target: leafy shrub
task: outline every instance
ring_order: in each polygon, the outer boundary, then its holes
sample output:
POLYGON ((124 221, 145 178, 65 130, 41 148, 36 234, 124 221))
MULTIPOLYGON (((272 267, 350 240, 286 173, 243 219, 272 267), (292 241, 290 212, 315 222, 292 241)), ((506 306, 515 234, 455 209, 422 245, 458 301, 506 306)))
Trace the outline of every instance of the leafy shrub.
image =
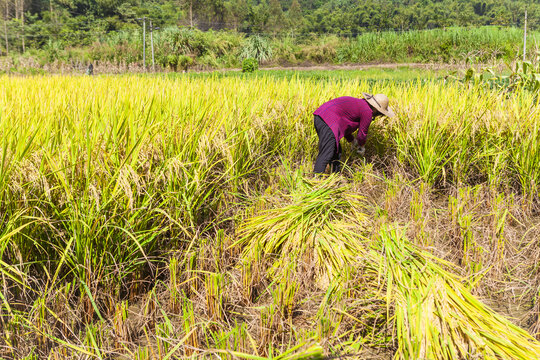
POLYGON ((170 54, 165 57, 165 64, 175 71, 177 70, 178 62, 178 56, 177 56, 173 54, 170 54))
MULTIPOLYGON (((217 68, 225 65, 231 67, 239 65, 237 54, 242 40, 242 36, 236 33, 210 31, 204 32, 196 29, 192 29, 173 27, 167 27, 161 33, 157 31, 154 41, 156 45, 156 55, 162 64, 162 66, 169 66, 173 68, 166 59, 170 55, 189 57, 191 60, 185 59, 182 61, 189 67, 195 62, 200 65, 210 68, 217 68)), ((177 63, 178 66, 187 70, 182 64, 177 63)))
POLYGON ((209 69, 216 68, 220 67, 220 62, 219 64, 218 59, 214 53, 209 53, 197 59, 198 64, 203 65, 204 68, 209 69))
POLYGON ((187 72, 188 68, 194 63, 193 58, 190 57, 185 55, 179 55, 178 58, 177 62, 180 67, 185 71, 187 72))
POLYGON ((60 41, 47 40, 49 41, 45 44, 44 49, 47 55, 47 58, 48 62, 55 62, 53 61, 58 60, 62 59, 64 51, 63 47, 60 41))
POLYGON ((510 75, 502 75, 498 73, 491 67, 485 67, 478 70, 472 65, 465 73, 462 78, 455 75, 448 76, 466 84, 471 84, 475 86, 480 85, 484 85, 490 88, 495 88, 504 93, 510 93, 522 89, 536 93, 540 92, 540 56, 535 62, 516 60, 513 64, 506 63, 510 75))
POLYGON ((272 46, 273 56, 274 61, 281 64, 293 64, 298 63, 298 61, 302 59, 301 56, 297 56, 301 53, 301 46, 297 42, 295 38, 288 36, 287 37, 273 40, 271 46, 272 46))
POLYGON ((246 72, 250 73, 256 71, 258 68, 258 63, 256 59, 252 58, 248 58, 242 61, 242 72, 246 72))
POLYGON ((185 55, 168 54, 163 56, 158 57, 158 63, 164 67, 168 67, 174 71, 178 71, 178 68, 182 69, 185 71, 187 71, 189 67, 193 65, 194 61, 192 57, 185 55))
POLYGON ((303 59, 317 63, 332 63, 336 60, 337 50, 341 43, 340 39, 336 36, 330 36, 326 37, 322 37, 311 44, 307 45, 302 48, 300 52, 303 59))

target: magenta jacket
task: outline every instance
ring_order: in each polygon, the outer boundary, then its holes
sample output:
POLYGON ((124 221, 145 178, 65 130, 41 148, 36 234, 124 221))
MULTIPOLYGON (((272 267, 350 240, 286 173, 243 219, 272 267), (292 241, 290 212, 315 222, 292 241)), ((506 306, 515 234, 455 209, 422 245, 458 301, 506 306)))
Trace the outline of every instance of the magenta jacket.
POLYGON ((366 143, 368 129, 371 123, 373 112, 365 99, 360 99, 347 96, 343 96, 329 101, 320 106, 313 114, 320 116, 332 131, 336 139, 336 143, 339 149, 339 142, 344 136, 348 142, 353 142, 353 138, 352 133, 358 129, 358 133, 356 137, 359 145, 362 146, 366 143))

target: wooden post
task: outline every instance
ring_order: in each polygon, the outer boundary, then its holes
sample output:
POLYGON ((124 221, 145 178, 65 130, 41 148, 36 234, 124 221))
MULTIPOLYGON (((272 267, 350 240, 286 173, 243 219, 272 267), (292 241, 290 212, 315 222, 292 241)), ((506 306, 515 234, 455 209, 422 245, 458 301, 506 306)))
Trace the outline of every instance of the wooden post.
MULTIPOLYGON (((49 0, 49 4, 51 16, 51 23, 54 23, 54 29, 55 39, 57 39, 58 29, 58 23, 57 18, 55 14, 53 4, 53 0, 49 0)), ((49 39, 51 39, 51 37, 49 34, 49 39)))
POLYGON ((154 52, 153 35, 153 25, 151 19, 150 20, 150 31, 151 43, 152 61, 152 71, 155 72, 155 63, 154 52))
POLYGON ((22 0, 21 3, 21 15, 22 33, 22 52, 25 53, 25 27, 24 8, 24 0, 22 0))
POLYGON ((526 56, 526 46, 527 28, 527 10, 525 10, 525 14, 524 29, 524 37, 523 54, 523 62, 525 62, 526 56))
POLYGON ((146 21, 146 17, 143 17, 143 66, 146 70, 146 66, 145 49, 145 41, 146 25, 145 27, 146 21))

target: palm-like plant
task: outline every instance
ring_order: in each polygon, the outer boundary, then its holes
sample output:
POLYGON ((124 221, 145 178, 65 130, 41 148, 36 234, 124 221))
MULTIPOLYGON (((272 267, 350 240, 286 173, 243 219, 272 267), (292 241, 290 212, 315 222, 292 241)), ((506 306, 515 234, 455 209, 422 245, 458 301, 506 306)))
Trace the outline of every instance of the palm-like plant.
POLYGON ((255 35, 248 38, 245 43, 241 50, 240 55, 240 59, 254 58, 261 62, 265 62, 271 59, 272 55, 272 49, 268 41, 264 38, 258 35, 255 35))

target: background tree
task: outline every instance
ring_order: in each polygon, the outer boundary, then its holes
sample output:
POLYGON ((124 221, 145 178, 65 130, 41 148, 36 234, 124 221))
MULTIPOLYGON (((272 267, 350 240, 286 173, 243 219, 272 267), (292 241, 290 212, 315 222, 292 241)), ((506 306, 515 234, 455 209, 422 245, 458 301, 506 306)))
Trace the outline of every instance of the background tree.
POLYGON ((9 4, 8 0, 4 0, 0 2, 0 6, 1 6, 0 10, 2 14, 2 19, 4 35, 5 44, 4 51, 3 51, 6 55, 9 54, 9 46, 8 31, 9 9, 9 4))
POLYGON ((238 31, 242 23, 246 19, 248 12, 248 4, 246 0, 231 0, 224 3, 225 11, 225 21, 227 25, 226 27, 238 31))
POLYGON ((268 28, 271 32, 275 34, 283 30, 285 23, 285 19, 283 11, 281 4, 278 0, 270 0, 269 5, 269 9, 268 28))
POLYGON ((287 14, 287 18, 290 28, 296 31, 297 30, 302 26, 304 20, 300 3, 299 4, 298 0, 293 0, 287 14))
POLYGON ((262 33, 266 31, 269 18, 269 9, 268 4, 265 0, 261 0, 259 4, 255 5, 252 3, 250 4, 248 12, 246 19, 246 25, 244 29, 247 33, 262 33))
POLYGON ((184 25, 202 30, 215 29, 231 29, 249 34, 258 33, 284 34, 293 31, 298 34, 327 33, 355 36, 368 31, 425 29, 453 26, 468 26, 489 25, 522 27, 524 9, 528 10, 528 27, 536 30, 540 24, 540 2, 530 0, 311 0, 7 0, 0 0, 0 22, 1 53, 5 55, 9 51, 21 52, 28 47, 35 48, 64 48, 72 46, 87 45, 101 39, 108 33, 120 31, 134 31, 142 26, 135 19, 145 16, 151 18, 154 24, 161 27, 184 25), (54 47, 51 42, 58 42, 54 47))

